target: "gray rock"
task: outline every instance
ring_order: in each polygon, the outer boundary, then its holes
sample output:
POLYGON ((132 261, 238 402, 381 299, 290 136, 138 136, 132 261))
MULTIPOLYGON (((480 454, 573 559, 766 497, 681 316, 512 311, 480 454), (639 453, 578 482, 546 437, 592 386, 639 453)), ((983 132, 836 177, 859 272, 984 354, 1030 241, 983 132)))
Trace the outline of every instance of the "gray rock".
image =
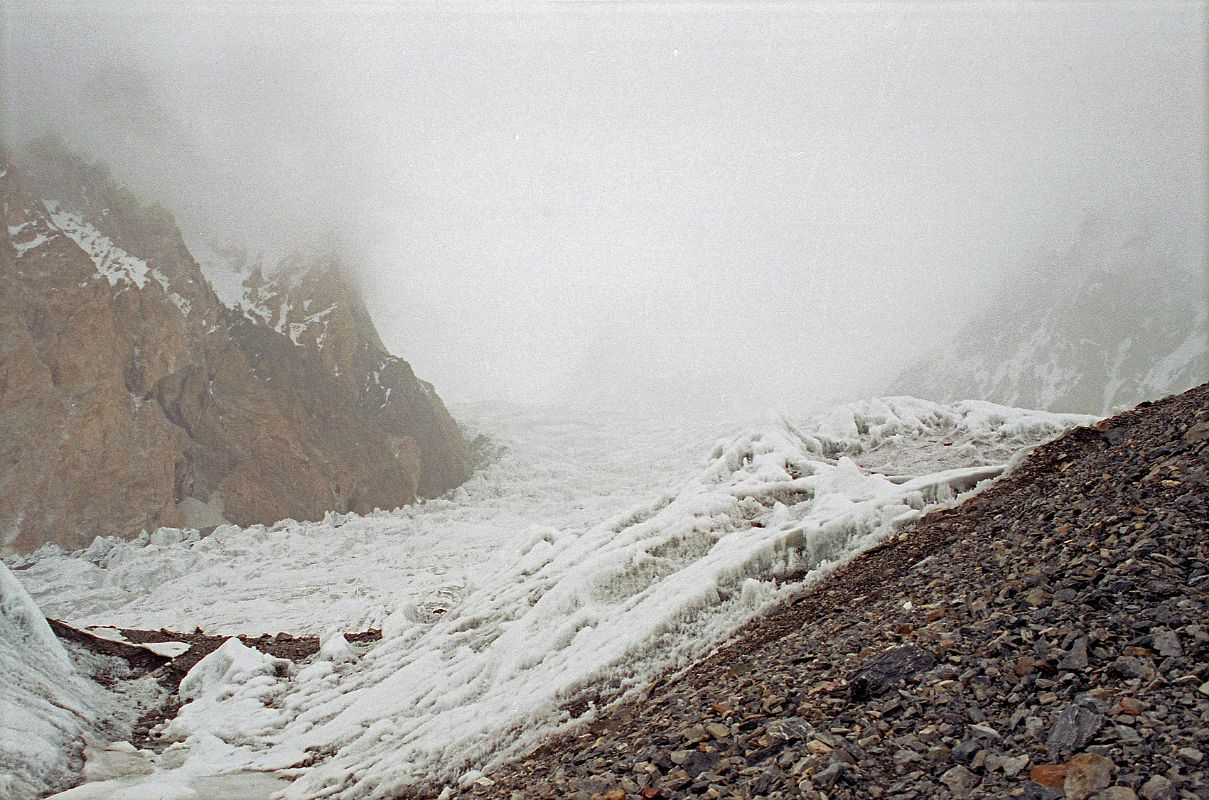
POLYGON ((811 780, 814 785, 824 788, 830 788, 843 776, 847 769, 843 763, 839 762, 833 762, 828 767, 812 776, 811 780))
POLYGON ((1052 756, 1082 750, 1099 730, 1103 723, 1102 703, 1089 698, 1081 698, 1062 711, 1055 720, 1047 740, 1047 746, 1052 756))
POLYGON ((1198 422, 1189 428, 1185 433, 1183 438, 1186 442, 1194 444, 1203 441, 1209 437, 1209 422, 1198 422))
POLYGON ((968 764, 976 752, 978 752, 981 746, 977 739, 970 739, 963 742, 953 749, 952 758, 957 761, 968 764))
POLYGON ((1200 750, 1190 747, 1182 747, 1177 750, 1177 756, 1186 763, 1193 766, 1199 765, 1203 759, 1203 754, 1200 750))
POLYGON ((670 755, 670 762, 677 765, 682 765, 697 751, 688 749, 684 749, 673 751, 670 755))
POLYGON ((1142 740, 1141 736, 1135 728, 1124 725, 1118 725, 1115 729, 1116 735, 1119 741, 1123 744, 1132 745, 1139 744, 1142 740))
POLYGON ((1029 781, 1023 788, 1022 792, 1019 796, 1020 800, 1060 800, 1063 796, 1063 792, 1029 781))
POLYGON ((982 724, 973 724, 966 727, 967 731, 975 738, 986 740, 999 740, 1003 738, 996 730, 988 725, 982 724))
POLYGON ((1112 666, 1112 671, 1119 676, 1126 678, 1144 679, 1147 674, 1145 669, 1142 664, 1137 658, 1130 656, 1123 656, 1115 660, 1112 666))
POLYGON ((1140 796, 1146 800, 1174 800, 1177 796, 1176 789, 1173 783, 1166 777, 1159 775, 1155 775, 1145 782, 1139 790, 1140 796))
POLYGON ((916 645, 908 644, 889 649, 869 659, 850 681, 850 691, 853 699, 863 700, 878 696, 897 684, 901 680, 931 668, 937 662, 932 654, 916 645))
POLYGON ((1045 727, 1043 721, 1038 717, 1028 717, 1025 721, 1025 735, 1032 739, 1039 740, 1042 738, 1045 727))
POLYGON ((700 773, 710 771, 719 760, 720 756, 716 753, 711 753, 696 751, 683 763, 682 767, 688 774, 692 778, 697 777, 700 773))
POLYGON ((1071 646, 1071 647, 1064 657, 1058 663, 1058 667, 1067 670, 1084 670, 1088 665, 1088 654, 1087 647, 1088 641, 1086 637, 1080 637, 1071 646))
POLYGON ((1161 656, 1167 657, 1178 656, 1182 655, 1182 648, 1178 634, 1174 631, 1168 630, 1164 630, 1153 634, 1152 636, 1154 648, 1161 656))
POLYGON ((768 725, 767 732, 771 739, 782 741, 801 739, 813 733, 813 727, 800 717, 789 717, 776 720, 768 725))
POLYGON ((1029 755, 1020 755, 1003 759, 1001 763, 1004 774, 1009 777, 1013 777, 1022 771, 1028 764, 1030 760, 1029 755))
POLYGON ((960 797, 967 796, 980 782, 979 777, 963 766, 958 765, 951 768, 942 774, 940 779, 955 795, 960 797))

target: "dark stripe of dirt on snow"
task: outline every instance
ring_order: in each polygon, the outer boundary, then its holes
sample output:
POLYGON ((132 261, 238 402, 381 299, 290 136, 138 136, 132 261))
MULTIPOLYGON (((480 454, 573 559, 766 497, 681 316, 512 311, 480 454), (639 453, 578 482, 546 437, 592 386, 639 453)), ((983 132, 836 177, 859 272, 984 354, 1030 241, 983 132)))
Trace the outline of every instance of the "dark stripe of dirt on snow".
MULTIPOLYGON (((136 723, 132 743, 140 747, 153 747, 157 744, 151 734, 153 727, 175 717, 182 704, 177 693, 182 679, 196 664, 227 641, 232 636, 207 634, 199 629, 192 632, 175 631, 165 628, 158 630, 119 629, 129 643, 108 640, 73 627, 61 621, 50 619, 48 623, 59 637, 84 646, 96 654, 120 657, 127 661, 136 675, 152 674, 169 693, 164 705, 148 712, 136 723), (157 655, 137 645, 158 642, 182 642, 191 645, 187 651, 174 658, 157 655)), ((243 644, 278 658, 301 662, 317 654, 319 650, 319 638, 314 636, 296 636, 286 633, 255 636, 237 635, 243 644)), ((344 634, 353 643, 376 641, 382 637, 379 629, 344 634)))

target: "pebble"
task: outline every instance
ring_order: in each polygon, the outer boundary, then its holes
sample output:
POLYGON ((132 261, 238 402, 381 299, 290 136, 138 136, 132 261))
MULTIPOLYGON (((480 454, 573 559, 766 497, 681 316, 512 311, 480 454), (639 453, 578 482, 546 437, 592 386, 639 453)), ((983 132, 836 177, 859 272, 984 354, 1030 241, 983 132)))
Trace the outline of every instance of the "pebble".
POLYGON ((941 782, 945 784, 954 795, 961 797, 967 796, 980 782, 979 777, 963 766, 957 765, 942 773, 941 782))
POLYGON ((1087 753, 1073 756, 1068 763, 1063 785, 1063 792, 1068 800, 1085 800, 1110 785, 1115 766, 1111 760, 1103 756, 1087 753))
POLYGON ((1177 796, 1176 790, 1174 784, 1166 777, 1159 775, 1155 775, 1147 780, 1141 787, 1139 791, 1140 796, 1146 800, 1174 800, 1177 796))

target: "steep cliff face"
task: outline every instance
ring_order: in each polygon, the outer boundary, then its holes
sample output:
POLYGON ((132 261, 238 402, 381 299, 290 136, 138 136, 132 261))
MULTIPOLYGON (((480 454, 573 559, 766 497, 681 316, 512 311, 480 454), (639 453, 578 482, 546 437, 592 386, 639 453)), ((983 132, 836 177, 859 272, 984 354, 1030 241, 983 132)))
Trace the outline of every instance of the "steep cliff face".
POLYGON ((164 416, 160 408, 135 391, 144 381, 132 364, 140 346, 125 317, 134 306, 163 328, 162 346, 147 362, 173 359, 169 351, 181 344, 180 321, 160 312, 164 293, 154 285, 144 298, 123 298, 148 278, 138 265, 110 263, 105 274, 71 236, 55 225, 46 209, 23 189, 7 157, 0 164, 0 188, 5 225, 0 232, 0 440, 0 525, 5 549, 29 549, 49 539, 76 546, 100 534, 117 534, 185 522, 175 503, 175 477, 185 437, 164 416))
POLYGON ((466 479, 467 451, 447 410, 430 383, 418 379, 407 362, 387 352, 353 283, 334 256, 309 261, 291 260, 267 281, 258 271, 248 277, 235 310, 255 326, 241 325, 236 330, 242 333, 270 328, 314 356, 328 378, 336 382, 344 398, 387 429, 410 432, 397 442, 399 447, 416 452, 420 461, 419 494, 434 497, 466 479))
POLYGON ((278 316, 268 317, 224 305, 192 258, 170 214, 158 207, 141 205, 99 168, 45 142, 31 150, 24 186, 7 152, 2 156, 0 183, 5 225, 0 237, 0 529, 4 550, 27 551, 47 541, 78 548, 97 535, 131 535, 163 525, 270 522, 287 517, 313 520, 329 510, 362 512, 401 505, 451 488, 468 476, 467 448, 457 427, 429 385, 417 380, 406 363, 385 352, 353 288, 331 266, 277 277, 309 289, 297 312, 290 304, 291 293, 266 290, 256 300, 278 316), (318 302, 329 312, 315 320, 305 310, 318 302))
POLYGON ((999 297, 943 349, 910 366, 890 390, 938 400, 980 398, 1021 407, 1100 414, 1187 389, 1209 380, 1209 284, 1203 255, 1171 225, 1146 225, 1144 230, 1089 219, 1077 241, 1040 274, 1033 274, 1004 287, 999 297))

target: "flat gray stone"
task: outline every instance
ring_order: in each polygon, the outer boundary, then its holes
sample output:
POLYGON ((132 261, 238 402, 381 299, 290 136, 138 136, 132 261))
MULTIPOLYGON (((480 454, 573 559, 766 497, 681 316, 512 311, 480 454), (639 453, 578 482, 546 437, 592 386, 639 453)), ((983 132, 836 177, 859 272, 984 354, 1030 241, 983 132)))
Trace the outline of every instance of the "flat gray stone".
POLYGON ((1052 756, 1081 751, 1099 730, 1103 723, 1102 703, 1089 698, 1081 698, 1068 706, 1056 717, 1047 740, 1047 746, 1052 756))

